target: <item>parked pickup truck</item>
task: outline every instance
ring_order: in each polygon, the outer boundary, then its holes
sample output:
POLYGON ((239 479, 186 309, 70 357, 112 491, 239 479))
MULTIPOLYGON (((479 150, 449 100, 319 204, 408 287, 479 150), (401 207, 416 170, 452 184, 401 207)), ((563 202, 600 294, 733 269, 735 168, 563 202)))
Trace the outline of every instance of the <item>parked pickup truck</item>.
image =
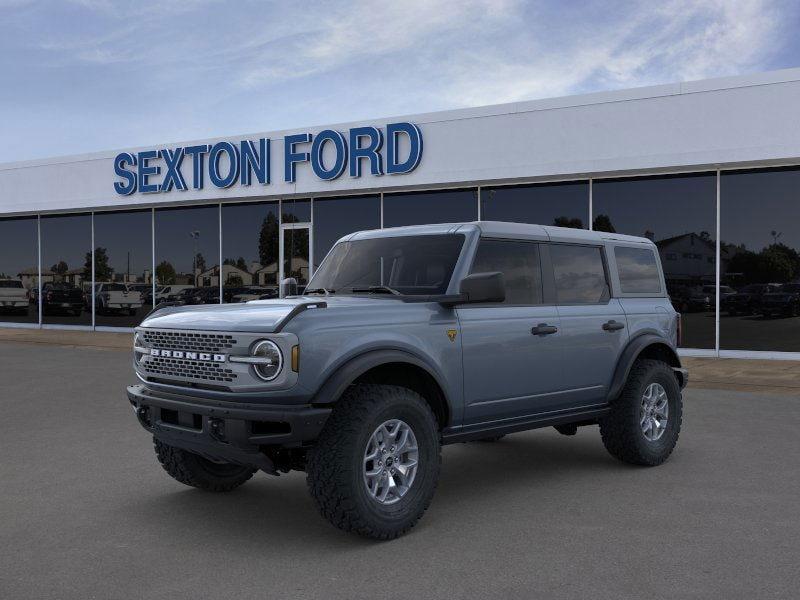
POLYGON ((142 307, 142 302, 141 293, 134 289, 130 289, 127 285, 120 283, 104 283, 95 283, 95 309, 99 314, 120 313, 126 313, 132 316, 142 307))
POLYGON ((28 313, 29 298, 28 293, 21 280, 17 279, 0 279, 0 311, 6 313, 28 313))
POLYGON ((42 306, 44 314, 59 313, 71 313, 78 316, 83 312, 84 306, 84 298, 81 289, 69 283, 57 282, 48 282, 43 284, 42 289, 42 306))
MULTIPOLYGON (((406 532, 419 520, 433 498, 439 476, 441 445, 474 440, 495 441, 510 433, 549 426, 570 437, 583 427, 597 428, 607 451, 622 462, 646 466, 663 464, 675 448, 682 422, 682 390, 688 376, 677 354, 681 319, 670 304, 656 246, 645 238, 555 227, 491 222, 476 222, 386 229, 349 234, 334 246, 300 296, 294 294, 295 280, 282 281, 286 297, 233 304, 163 307, 146 318, 133 336, 133 366, 140 383, 127 388, 128 399, 141 426, 152 436, 158 460, 169 475, 183 484, 212 492, 229 491, 245 483, 259 470, 274 475, 292 470, 306 471, 308 488, 321 514, 338 528, 376 539, 392 539, 406 532)), ((515 475, 510 471, 493 479, 491 485, 515 475)), ((471 495, 481 494, 481 481, 473 482, 471 495)), ((495 469, 507 469, 498 454, 495 469)))

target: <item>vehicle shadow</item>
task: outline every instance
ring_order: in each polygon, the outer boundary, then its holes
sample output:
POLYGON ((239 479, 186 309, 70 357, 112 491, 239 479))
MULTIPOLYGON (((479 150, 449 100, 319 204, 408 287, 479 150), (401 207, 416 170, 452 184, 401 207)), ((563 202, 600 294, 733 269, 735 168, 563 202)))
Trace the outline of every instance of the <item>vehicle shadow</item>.
MULTIPOLYGON (((126 515, 168 539, 197 543, 196 536, 215 540, 223 546, 233 542, 253 552, 271 552, 282 544, 321 543, 333 550, 360 547, 374 542, 338 531, 321 518, 307 490, 304 473, 292 473, 275 478, 260 474, 239 489, 227 494, 211 494, 188 488, 176 488, 174 482, 163 480, 163 491, 132 499, 130 505, 119 507, 126 515)), ((478 519, 483 513, 486 502, 493 502, 496 496, 523 493, 533 502, 554 478, 571 477, 579 486, 581 477, 596 477, 600 471, 629 468, 612 459, 600 445, 597 429, 590 427, 576 437, 564 437, 528 432, 509 436, 495 443, 476 442, 445 447, 440 481, 432 507, 449 507, 440 516, 449 520, 478 519)), ((424 531, 429 520, 423 519, 413 533, 424 531)))

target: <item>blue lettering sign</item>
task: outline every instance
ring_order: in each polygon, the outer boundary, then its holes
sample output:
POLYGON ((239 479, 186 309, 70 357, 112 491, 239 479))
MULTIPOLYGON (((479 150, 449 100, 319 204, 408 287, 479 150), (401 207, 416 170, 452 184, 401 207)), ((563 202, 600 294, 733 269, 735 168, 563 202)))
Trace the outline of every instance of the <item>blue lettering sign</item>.
POLYGON ((370 173, 375 176, 383 175, 383 159, 380 153, 383 145, 383 136, 382 131, 374 127, 358 127, 350 130, 350 150, 351 154, 350 158, 349 173, 351 177, 361 177, 361 160, 365 158, 369 160, 370 169, 370 173), (361 141, 365 138, 369 138, 369 143, 363 146, 361 141))
POLYGON ((423 147, 422 136, 421 132, 417 126, 411 123, 402 122, 387 125, 387 136, 388 140, 387 157, 387 166, 386 170, 388 174, 396 174, 407 173, 414 170, 418 165, 421 159, 423 147), (404 135, 408 137, 410 145, 410 151, 408 156, 404 162, 398 163, 399 147, 399 141, 400 135, 404 135))
POLYGON ((311 154, 312 171, 322 180, 332 180, 338 178, 343 172, 347 163, 347 145, 343 135, 341 133, 331 130, 324 130, 315 137, 312 145, 311 154), (335 159, 333 165, 330 169, 326 169, 323 163, 323 154, 324 148, 327 142, 332 143, 335 154, 335 159))
MULTIPOLYGON (((221 142, 155 150, 145 150, 137 153, 123 152, 114 158, 114 172, 118 179, 113 184, 115 192, 120 195, 180 191, 188 190, 189 156, 191 160, 191 187, 195 190, 204 190, 206 174, 214 187, 227 188, 234 185, 249 186, 255 181, 263 185, 270 185, 270 138, 261 138, 256 141, 221 142), (163 173, 163 177, 160 182, 154 181, 155 177, 163 173)), ((366 163, 372 176, 409 173, 419 165, 423 150, 422 133, 417 125, 406 122, 386 124, 385 130, 373 126, 355 127, 345 132, 327 129, 316 134, 300 133, 285 136, 283 142, 284 181, 290 183, 296 182, 298 164, 310 163, 311 170, 319 180, 330 181, 339 178, 347 169, 351 177, 361 177, 366 163)))
POLYGON ((137 178, 135 173, 130 171, 125 168, 126 165, 137 166, 137 160, 135 156, 129 153, 121 153, 116 156, 114 163, 115 174, 120 177, 124 182, 114 182, 114 188, 117 193, 121 195, 129 195, 135 192, 137 188, 137 178))

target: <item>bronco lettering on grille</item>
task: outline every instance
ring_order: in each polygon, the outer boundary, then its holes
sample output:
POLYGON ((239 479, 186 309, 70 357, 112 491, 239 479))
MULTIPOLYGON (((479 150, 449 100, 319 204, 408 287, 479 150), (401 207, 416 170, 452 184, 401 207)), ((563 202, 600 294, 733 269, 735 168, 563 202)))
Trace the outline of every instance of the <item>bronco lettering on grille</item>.
POLYGON ((216 354, 190 351, 168 350, 154 348, 150 350, 150 356, 190 360, 195 360, 211 362, 219 362, 223 363, 227 361, 227 356, 223 354, 216 354))

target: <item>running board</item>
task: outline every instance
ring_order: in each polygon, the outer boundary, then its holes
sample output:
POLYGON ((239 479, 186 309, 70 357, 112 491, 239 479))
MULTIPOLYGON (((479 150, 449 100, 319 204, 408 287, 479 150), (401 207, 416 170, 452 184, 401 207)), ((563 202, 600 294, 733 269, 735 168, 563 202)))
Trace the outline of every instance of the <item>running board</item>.
POLYGON ((607 405, 603 405, 562 412, 557 414, 549 413, 526 416, 500 421, 472 424, 464 427, 450 428, 445 428, 442 433, 442 444, 448 444, 462 442, 504 434, 558 425, 573 423, 586 424, 585 421, 592 421, 600 418, 608 413, 610 409, 607 405))

